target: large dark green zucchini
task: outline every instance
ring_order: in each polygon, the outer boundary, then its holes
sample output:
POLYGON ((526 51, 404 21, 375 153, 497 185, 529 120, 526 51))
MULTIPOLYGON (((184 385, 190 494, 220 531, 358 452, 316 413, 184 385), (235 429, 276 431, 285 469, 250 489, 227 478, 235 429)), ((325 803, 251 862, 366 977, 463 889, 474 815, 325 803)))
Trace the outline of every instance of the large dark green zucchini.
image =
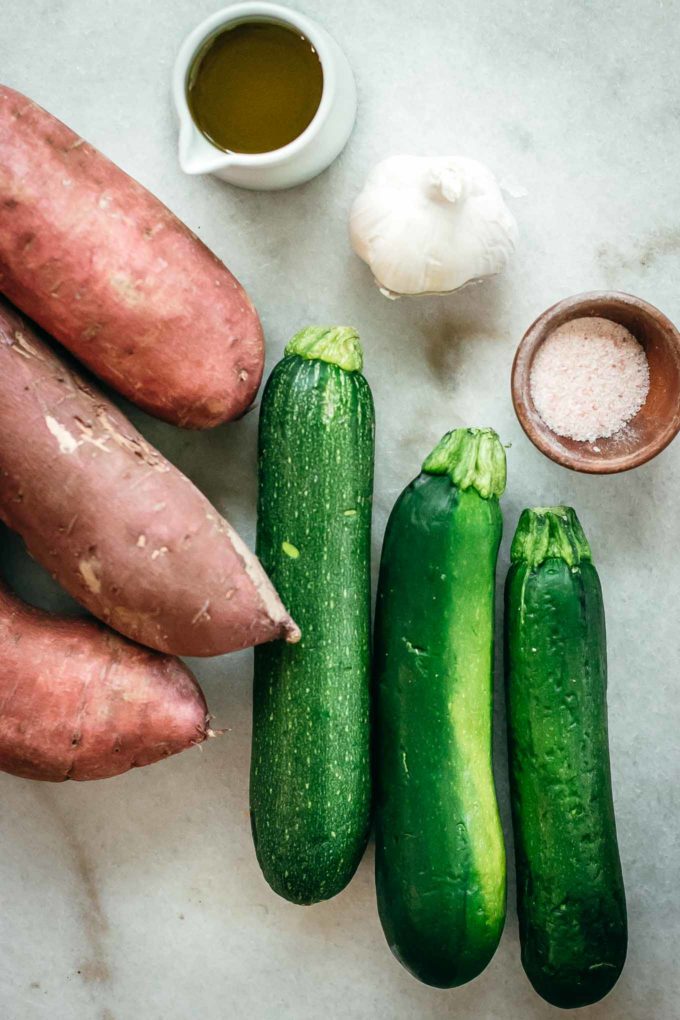
POLYGON ((574 511, 566 506, 523 511, 512 547, 512 562, 506 586, 506 666, 509 747, 522 963, 530 980, 543 999, 565 1009, 597 1002, 614 986, 624 965, 627 943, 625 896, 617 843, 610 777, 607 726, 605 625, 601 589, 589 547, 574 511))
POLYGON ((492 773, 492 725, 495 568, 503 524, 498 499, 505 486, 505 454, 497 435, 490 430, 460 429, 446 435, 423 465, 423 471, 400 496, 388 522, 381 562, 375 629, 375 665, 377 725, 375 767, 377 786, 376 821, 376 883, 380 918, 391 949, 407 969, 425 983, 441 987, 457 986, 479 975, 495 952, 505 920, 505 854, 492 773))
POLYGON ((264 392, 260 419, 257 551, 271 579, 302 630, 302 639, 294 646, 279 642, 260 646, 255 653, 253 728, 250 796, 252 827, 258 860, 267 881, 276 892, 295 903, 312 903, 336 895, 350 881, 364 851, 370 822, 370 549, 375 411, 369 386, 361 373, 362 353, 356 332, 346 328, 308 328, 289 342, 284 359, 274 368, 264 392))

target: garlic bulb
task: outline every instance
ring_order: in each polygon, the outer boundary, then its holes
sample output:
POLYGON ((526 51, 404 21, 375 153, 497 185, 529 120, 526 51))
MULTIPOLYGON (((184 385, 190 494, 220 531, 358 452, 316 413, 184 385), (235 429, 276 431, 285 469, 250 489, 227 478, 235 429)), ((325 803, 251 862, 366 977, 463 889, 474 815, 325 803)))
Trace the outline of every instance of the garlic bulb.
POLYGON ((501 272, 514 250, 517 236, 516 221, 506 204, 494 175, 482 163, 463 157, 440 157, 392 156, 374 167, 352 208, 350 218, 350 235, 354 250, 371 268, 377 284, 388 297, 451 292, 468 283, 501 272))

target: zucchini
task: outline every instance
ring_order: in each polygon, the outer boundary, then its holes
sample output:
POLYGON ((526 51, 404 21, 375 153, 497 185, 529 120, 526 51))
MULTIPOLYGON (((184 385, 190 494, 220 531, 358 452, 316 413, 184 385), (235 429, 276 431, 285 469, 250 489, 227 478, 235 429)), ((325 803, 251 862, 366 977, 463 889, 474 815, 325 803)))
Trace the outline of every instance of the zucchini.
POLYGON ((267 881, 278 894, 295 903, 308 904, 334 896, 350 881, 364 851, 370 822, 370 549, 375 411, 369 386, 362 374, 362 351, 357 334, 352 329, 311 327, 296 335, 270 376, 262 400, 259 435, 259 479, 257 551, 285 604, 294 608, 303 635, 296 647, 280 642, 259 646, 255 654, 253 721, 250 797, 252 829, 258 860, 267 881))
POLYGON ((506 586, 506 671, 510 773, 517 874, 517 894, 523 968, 537 992, 550 1003, 566 1009, 597 1002, 615 985, 625 962, 627 939, 625 896, 618 849, 611 787, 607 729, 605 624, 601 589, 586 537, 572 508, 566 507, 526 509, 520 519, 512 547, 512 562, 506 586))
POLYGON ((446 435, 427 459, 420 474, 399 497, 388 522, 381 560, 375 627, 376 738, 376 879, 379 916, 390 948, 406 968, 424 983, 449 988, 471 980, 488 964, 498 944, 505 920, 505 851, 492 774, 492 725, 495 568, 503 524, 498 499, 505 486, 505 454, 497 435, 489 429, 458 429, 446 435))

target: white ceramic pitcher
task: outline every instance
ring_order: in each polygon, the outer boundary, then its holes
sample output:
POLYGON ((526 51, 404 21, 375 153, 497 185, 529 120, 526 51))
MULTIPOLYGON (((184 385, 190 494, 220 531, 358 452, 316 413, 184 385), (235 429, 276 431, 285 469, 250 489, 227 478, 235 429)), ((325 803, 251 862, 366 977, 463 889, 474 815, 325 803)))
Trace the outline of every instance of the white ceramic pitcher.
POLYGON ((244 2, 219 10, 197 26, 184 41, 176 59, 173 76, 173 96, 180 124, 179 143, 179 162, 186 174, 214 174, 235 185, 249 189, 270 190, 289 188, 309 180, 324 170, 339 154, 349 138, 356 115, 356 88, 352 72, 344 53, 323 28, 302 14, 273 3, 244 2), (323 86, 320 104, 312 121, 296 139, 281 148, 261 154, 245 154, 225 152, 211 143, 195 125, 187 102, 187 78, 195 56, 208 38, 224 28, 254 21, 279 23, 303 34, 315 48, 322 66, 323 86))

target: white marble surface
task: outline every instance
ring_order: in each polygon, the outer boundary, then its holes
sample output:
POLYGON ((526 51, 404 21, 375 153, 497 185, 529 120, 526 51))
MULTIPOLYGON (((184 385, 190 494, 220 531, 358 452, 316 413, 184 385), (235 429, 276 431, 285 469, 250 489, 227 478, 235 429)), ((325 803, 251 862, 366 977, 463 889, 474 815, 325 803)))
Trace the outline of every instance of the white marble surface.
MULTIPOLYGON (((507 381, 515 344, 533 317, 558 298, 584 289, 614 287, 638 293, 680 321, 680 40, 678 0, 625 0, 599 5, 586 0, 477 0, 473 3, 302 0, 303 10, 325 23, 345 47, 357 74, 360 114, 349 148, 327 174, 293 193, 259 194, 233 190, 213 179, 182 177, 175 159, 175 129, 168 89, 172 60, 185 33, 217 5, 207 0, 3 0, 0 30, 0 78, 50 108, 158 194, 205 239, 247 285, 264 319, 270 366, 293 331, 310 321, 347 322, 361 330, 377 405, 378 425, 374 548, 377 557, 387 511, 442 431, 461 424, 491 424, 511 443, 502 572, 519 508, 532 503, 574 503, 591 539, 605 589, 610 643, 610 711, 614 785, 630 922, 629 962, 614 993, 582 1015, 595 1020, 676 1020, 680 1016, 679 745, 680 441, 650 465, 626 477, 578 477, 547 462, 525 439, 512 413, 507 381), (389 304, 347 245, 346 212, 368 166, 381 156, 400 151, 473 155, 526 187, 529 196, 513 203, 523 235, 517 259, 504 279, 455 297, 389 304)), ((331 902, 303 910, 275 898, 261 878, 252 851, 247 810, 251 654, 194 664, 225 737, 166 763, 100 784, 47 786, 0 775, 0 1014, 4 1020, 176 1020, 238 1018, 457 1018, 471 1020, 542 1020, 557 1013, 534 994, 520 967, 511 854, 508 922, 499 951, 485 974, 468 987, 446 993, 421 986, 390 957, 376 917, 370 849, 349 889, 331 902)), ((183 434, 135 412, 140 427, 211 496, 250 541, 254 532, 256 414, 209 434, 183 434)), ((65 602, 11 540, 2 554, 11 581, 26 595, 54 606, 65 602)), ((500 798, 509 835, 502 707, 498 704, 497 761, 500 798)))

